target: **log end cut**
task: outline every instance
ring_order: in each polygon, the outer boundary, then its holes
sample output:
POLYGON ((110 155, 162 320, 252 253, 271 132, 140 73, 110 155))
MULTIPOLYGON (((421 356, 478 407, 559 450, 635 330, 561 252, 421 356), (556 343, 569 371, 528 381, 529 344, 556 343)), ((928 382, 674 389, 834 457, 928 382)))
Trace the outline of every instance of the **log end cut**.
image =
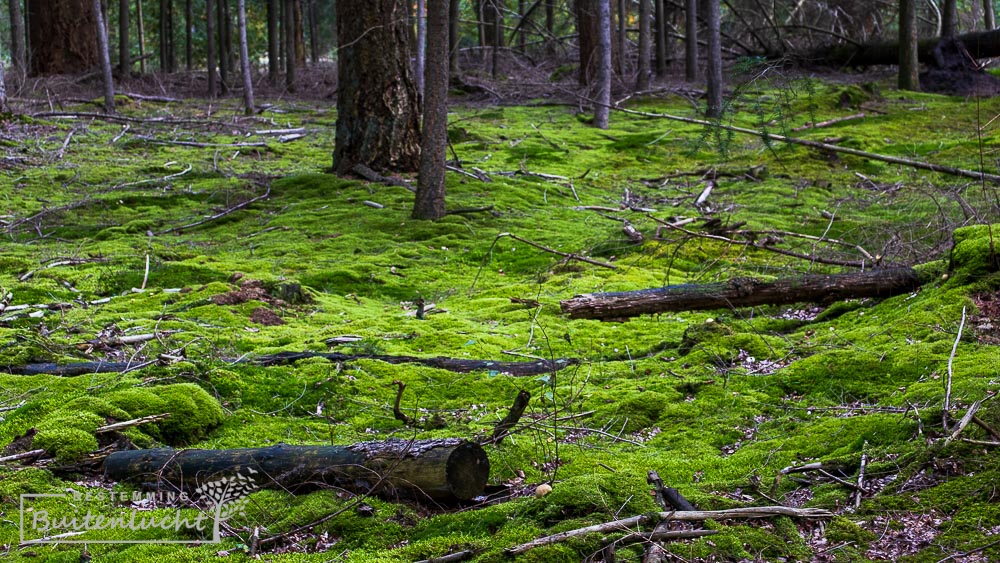
POLYGON ((465 442, 453 450, 447 461, 446 472, 449 487, 454 497, 460 500, 469 500, 483 493, 489 476, 490 468, 489 460, 484 449, 476 443, 470 442, 465 442))

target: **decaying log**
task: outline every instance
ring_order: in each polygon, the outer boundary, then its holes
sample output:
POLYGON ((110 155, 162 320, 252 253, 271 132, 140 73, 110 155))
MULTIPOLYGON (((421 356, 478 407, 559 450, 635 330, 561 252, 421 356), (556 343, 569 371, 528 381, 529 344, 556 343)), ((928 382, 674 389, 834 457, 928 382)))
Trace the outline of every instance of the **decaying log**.
MULTIPOLYGON (((853 45, 848 44, 832 47, 826 47, 804 57, 814 63, 841 66, 852 66, 897 65, 899 61, 898 41, 881 43, 853 45)), ((1000 56, 1000 29, 988 31, 968 33, 960 35, 955 38, 974 59, 990 58, 1000 56)), ((936 53, 942 40, 937 38, 920 41, 918 47, 918 57, 921 63, 935 63, 936 53)))
MULTIPOLYGON (((486 370, 518 376, 540 375, 563 369, 569 366, 579 364, 579 358, 561 358, 553 360, 541 360, 526 362, 509 362, 486 360, 470 360, 441 357, 424 358, 409 356, 400 356, 307 352, 283 352, 275 354, 248 358, 222 360, 231 364, 250 363, 267 366, 289 364, 299 360, 320 357, 333 362, 346 362, 367 359, 393 364, 413 363, 460 373, 466 373, 479 370, 486 370)), ((118 373, 133 370, 155 364, 155 361, 140 364, 127 362, 96 362, 56 363, 37 363, 1 368, 4 372, 17 375, 41 375, 74 376, 97 373, 118 373)))
POLYGON ((869 297, 888 297, 913 291, 921 285, 917 272, 910 268, 897 267, 855 273, 818 275, 807 275, 768 282, 763 282, 750 278, 737 278, 721 283, 679 285, 633 291, 583 294, 561 302, 561 310, 572 318, 605 319, 619 319, 648 314, 676 311, 706 310, 764 305, 775 305, 869 297))
POLYGON ((257 487, 293 490, 326 485, 335 486, 360 494, 373 494, 385 498, 405 497, 418 500, 449 501, 471 499, 482 494, 489 476, 490 463, 481 445, 459 439, 414 440, 390 439, 343 446, 302 446, 278 445, 265 448, 218 450, 175 450, 170 448, 122 451, 109 454, 104 463, 105 474, 111 479, 150 482, 166 481, 183 489, 193 489, 200 484, 251 468, 255 473, 240 473, 255 480, 257 487))

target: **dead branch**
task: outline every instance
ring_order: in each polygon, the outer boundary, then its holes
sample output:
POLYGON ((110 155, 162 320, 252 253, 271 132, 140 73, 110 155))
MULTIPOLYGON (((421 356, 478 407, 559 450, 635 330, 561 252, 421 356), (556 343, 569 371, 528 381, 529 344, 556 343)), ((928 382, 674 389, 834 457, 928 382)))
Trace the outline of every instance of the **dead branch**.
POLYGON ((581 255, 562 252, 531 241, 510 233, 499 233, 494 242, 503 237, 508 237, 528 245, 547 252, 561 256, 567 260, 575 260, 610 269, 617 269, 615 265, 586 257, 581 255))
POLYGON ((672 507, 675 511, 693 511, 697 509, 684 497, 683 497, 677 489, 670 487, 666 487, 659 475, 655 470, 649 470, 647 476, 647 483, 653 486, 657 503, 665 509, 672 507))
POLYGON ((946 431, 949 429, 950 403, 953 375, 953 363, 957 350, 958 345, 961 339, 966 319, 966 308, 963 306, 959 329, 948 360, 947 369, 947 376, 945 386, 945 393, 942 416, 943 418, 943 426, 946 431))
POLYGON ((41 449, 32 450, 23 452, 6 456, 0 457, 0 463, 3 463, 20 460, 34 458, 45 454, 47 450, 41 449))
POLYGON ((416 189, 408 183, 402 180, 384 176, 373 170, 366 165, 359 163, 353 166, 351 171, 366 180, 387 185, 400 187, 415 193, 416 189))
POLYGON ((191 141, 171 140, 158 139, 146 136, 136 135, 135 138, 154 144, 182 146, 200 148, 237 148, 260 147, 267 147, 267 143, 262 141, 256 142, 220 143, 211 143, 191 141))
POLYGON ((221 212, 198 221, 184 225, 167 229, 154 233, 157 236, 194 228, 226 216, 234 212, 244 208, 256 202, 268 198, 271 191, 270 184, 264 193, 227 209, 221 212))
POLYGON ((171 413, 163 413, 120 422, 106 425, 100 427, 95 430, 95 433, 104 433, 123 430, 124 429, 153 422, 157 422, 171 417, 171 413))
POLYGON ((399 380, 394 380, 391 384, 397 386, 397 390, 393 407, 393 414, 395 419, 401 421, 408 426, 411 422, 410 418, 401 411, 400 406, 402 396, 406 387, 405 383, 399 380))
POLYGON ((438 557, 417 561, 417 563, 453 563, 467 560, 473 557, 477 554, 477 551, 471 550, 465 550, 438 557))
POLYGON ((827 120, 819 122, 812 123, 791 129, 794 132, 798 132, 813 129, 826 127, 857 119, 861 119, 866 117, 865 112, 827 120))
POLYGON ((626 531, 636 526, 664 520, 685 521, 703 521, 709 519, 721 520, 726 519, 743 519, 764 518, 776 516, 786 516, 798 518, 829 518, 835 515, 827 510, 811 508, 794 508, 782 506, 763 506, 711 511, 680 511, 651 513, 567 531, 540 538, 506 549, 505 553, 509 555, 518 555, 537 547, 561 542, 571 538, 592 533, 608 533, 626 531))
POLYGON ((531 397, 530 393, 525 390, 521 390, 516 397, 507 415, 501 421, 496 424, 494 431, 490 440, 493 444, 498 444, 510 433, 510 429, 514 427, 520 419, 528 405, 531 397))

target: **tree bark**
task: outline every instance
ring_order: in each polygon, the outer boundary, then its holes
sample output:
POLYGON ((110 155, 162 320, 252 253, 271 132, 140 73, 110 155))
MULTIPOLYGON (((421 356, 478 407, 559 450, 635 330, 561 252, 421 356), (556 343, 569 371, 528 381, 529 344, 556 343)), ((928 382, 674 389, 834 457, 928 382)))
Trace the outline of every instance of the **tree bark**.
POLYGON ((597 91, 594 112, 594 126, 601 129, 607 129, 609 125, 609 119, 611 98, 612 60, 610 4, 604 0, 598 0, 597 10, 598 38, 598 44, 597 53, 598 57, 597 78, 597 91))
POLYGON ((694 82, 698 80, 698 30, 697 7, 698 0, 686 0, 685 21, 686 26, 685 43, 685 52, 686 56, 685 77, 687 82, 694 82))
POLYGON ((243 77, 244 95, 245 115, 253 115, 255 111, 252 74, 248 51, 247 30, 245 0, 237 0, 238 18, 238 32, 239 36, 241 68, 243 77))
POLYGON ((189 73, 193 68, 193 29, 194 23, 193 0, 185 0, 185 68, 189 73))
POLYGON ((491 25, 491 75, 494 80, 499 79, 499 57, 500 49, 504 46, 503 21, 503 16, 504 0, 489 0, 490 25, 491 25))
POLYGON ((957 0, 944 0, 942 8, 941 38, 951 38, 957 35, 958 29, 958 19, 957 0))
POLYGON ((446 211, 445 192, 445 170, 447 155, 447 128, 448 54, 449 0, 428 0, 426 14, 427 53, 420 163, 419 175, 414 207, 412 215, 414 219, 437 220, 445 216, 446 211))
POLYGON ((110 56, 110 50, 107 29, 102 11, 101 0, 92 0, 92 8, 96 26, 96 33, 99 52, 100 64, 102 72, 104 91, 104 111, 109 114, 114 113, 115 109, 114 86, 110 56))
POLYGON ((627 51, 627 26, 628 10, 626 0, 618 0, 617 5, 617 20, 618 24, 616 41, 613 53, 613 63, 615 71, 621 76, 625 76, 626 68, 625 60, 627 51))
POLYGON ((171 73, 175 71, 173 28, 173 19, 172 0, 160 0, 160 27, 159 31, 160 45, 160 71, 167 73, 171 73))
POLYGON ((305 29, 302 4, 302 0, 293 0, 294 13, 295 57, 296 63, 299 68, 306 68, 305 29))
POLYGON ((416 0, 416 47, 415 68, 414 73, 417 92, 421 99, 424 95, 425 75, 425 64, 427 45, 428 26, 427 15, 427 8, 425 5, 425 0, 416 0))
MULTIPOLYGON (((147 70, 145 52, 145 40, 143 16, 142 5, 142 0, 136 0, 136 19, 140 68, 140 74, 145 74, 147 70)), ((206 0, 207 2, 211 0, 206 0)))
POLYGON ((209 98, 215 98, 217 93, 216 62, 215 18, 216 8, 214 4, 214 0, 205 0, 206 4, 206 29, 207 51, 208 92, 209 98))
POLYGON ((638 53, 637 76, 636 88, 639 90, 644 90, 648 89, 650 84, 651 64, 651 40, 652 30, 651 21, 652 17, 650 3, 651 0, 640 0, 639 5, 639 32, 638 53))
POLYGON ((722 117, 723 105, 723 75, 721 49, 721 17, 719 0, 704 0, 705 16, 708 34, 707 43, 707 104, 706 117, 718 119, 722 117))
POLYGON ((459 25, 461 13, 460 4, 459 0, 450 0, 449 5, 449 30, 448 34, 449 40, 448 46, 449 52, 449 73, 453 79, 457 79, 460 71, 459 64, 459 25))
POLYGON ((437 501, 469 500, 482 494, 489 476, 490 464, 484 451, 477 443, 451 438, 419 441, 392 439, 381 442, 365 442, 347 446, 302 446, 278 445, 264 448, 219 450, 174 450, 170 448, 113 452, 104 461, 104 472, 110 479, 144 481, 163 479, 188 491, 207 481, 228 477, 247 468, 253 469, 255 473, 240 473, 254 479, 258 487, 286 490, 308 490, 319 485, 335 486, 360 494, 373 494, 390 500, 400 497, 437 501))
POLYGON ((310 59, 314 65, 318 63, 320 58, 319 39, 318 11, 317 6, 317 0, 307 0, 306 10, 308 22, 309 34, 310 59))
POLYGON ((600 30, 597 23, 597 2, 606 0, 575 0, 574 6, 579 47, 578 81, 580 86, 585 87, 593 83, 595 78, 598 64, 597 57, 600 30))
MULTIPOLYGON (((7 99, 5 82, 4 69, 2 64, 0 64, 0 113, 6 113, 9 109, 7 99)), ((2 54, 1 50, 0 54, 2 54)))
MULTIPOLYGON (((129 0, 119 0, 119 72, 122 78, 129 77, 131 70, 131 62, 129 37, 130 27, 130 19, 129 15, 130 9, 129 0)), ((19 0, 11 0, 13 6, 19 0)))
POLYGON ((340 175, 349 174, 356 164, 363 164, 378 172, 392 171, 411 172, 418 170, 420 149, 419 122, 419 106, 410 68, 404 1, 400 0, 370 0, 365 2, 337 2, 338 41, 340 45, 338 71, 339 90, 337 103, 338 113, 333 168, 340 175))
POLYGON ((898 88, 902 90, 919 91, 918 26, 916 4, 917 0, 899 0, 899 59, 898 88))
POLYGON ((92 3, 85 0, 34 0, 26 4, 26 11, 29 23, 29 44, 31 48, 30 70, 32 74, 39 75, 77 73, 88 71, 100 63, 96 24, 92 3))
POLYGON ((996 14, 993 0, 983 0, 983 4, 984 26, 986 31, 993 30, 996 26, 996 14))
POLYGON ((217 35, 218 40, 217 49, 220 89, 223 94, 228 93, 229 87, 230 53, 231 51, 228 16, 228 2, 231 0, 215 0, 217 9, 216 13, 217 35))
POLYGON ((284 47, 285 75, 285 84, 288 92, 295 92, 296 68, 297 64, 295 52, 296 52, 296 43, 294 5, 294 0, 284 0, 284 13, 282 23, 284 30, 284 35, 285 43, 284 47))
POLYGON ((271 84, 277 84, 280 71, 278 42, 279 38, 278 23, 278 13, 280 9, 280 0, 267 0, 268 57, 268 79, 271 84))
POLYGON ((654 0, 655 4, 655 38, 656 60, 656 73, 658 77, 662 78, 667 75, 668 67, 668 52, 667 11, 666 0, 654 0))
POLYGON ((25 31, 24 18, 21 7, 21 0, 9 0, 10 30, 11 28, 11 49, 12 65, 15 71, 22 72, 26 69, 25 60, 25 31))
POLYGON ((681 311, 725 309, 762 305, 776 305, 870 297, 888 297, 914 291, 922 283, 916 271, 910 268, 887 268, 856 273, 821 275, 808 275, 769 282, 763 282, 749 278, 737 278, 727 282, 698 285, 689 284, 634 291, 585 294, 561 302, 561 310, 572 318, 603 319, 621 319, 647 314, 681 311))

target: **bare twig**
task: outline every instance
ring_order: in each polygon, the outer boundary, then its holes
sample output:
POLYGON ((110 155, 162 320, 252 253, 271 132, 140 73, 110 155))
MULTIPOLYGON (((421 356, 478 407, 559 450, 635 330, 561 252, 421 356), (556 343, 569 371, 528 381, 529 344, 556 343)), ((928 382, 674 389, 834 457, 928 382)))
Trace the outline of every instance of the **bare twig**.
POLYGON ((531 241, 510 233, 499 233, 496 238, 508 237, 528 245, 553 254, 561 256, 568 260, 575 260, 610 269, 617 269, 615 265, 576 254, 562 252, 531 241))
POLYGON ((269 185, 265 193, 227 209, 221 212, 199 221, 153 233, 158 236, 184 230, 199 226, 226 216, 234 212, 244 208, 256 202, 267 198, 270 194, 271 189, 269 185))
POLYGON ((961 339, 966 318, 966 308, 963 306, 961 319, 957 335, 950 354, 947 367, 947 373, 943 412, 943 427, 947 432, 949 425, 949 414, 951 395, 953 376, 953 361, 956 354, 958 345, 961 339))
POLYGON ((171 417, 171 413, 163 413, 120 422, 106 425, 100 427, 95 430, 95 433, 105 433, 124 429, 148 423, 160 421, 171 417))

